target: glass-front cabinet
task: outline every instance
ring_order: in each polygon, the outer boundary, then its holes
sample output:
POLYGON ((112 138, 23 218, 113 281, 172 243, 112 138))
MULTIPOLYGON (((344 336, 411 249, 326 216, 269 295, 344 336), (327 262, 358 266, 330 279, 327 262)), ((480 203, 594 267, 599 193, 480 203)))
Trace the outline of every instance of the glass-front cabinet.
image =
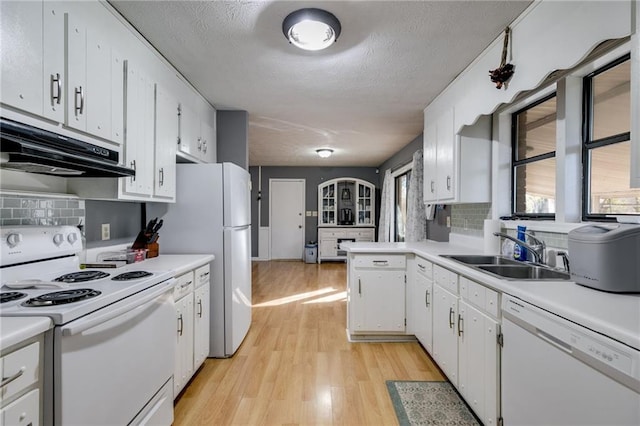
POLYGON ((318 219, 318 226, 374 226, 375 222, 375 186, 367 181, 355 178, 339 178, 330 180, 319 185, 318 190, 318 206, 319 210, 318 219))

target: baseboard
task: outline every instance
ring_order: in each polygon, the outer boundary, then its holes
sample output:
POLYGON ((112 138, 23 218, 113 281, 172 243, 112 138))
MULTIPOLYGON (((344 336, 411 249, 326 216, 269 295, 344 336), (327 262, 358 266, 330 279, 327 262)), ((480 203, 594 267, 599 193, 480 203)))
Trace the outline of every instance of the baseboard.
POLYGON ((361 334, 355 335, 349 334, 349 330, 346 329, 347 340, 352 343, 365 342, 377 343, 384 342, 417 342, 416 336, 412 335, 405 335, 383 334, 361 334))

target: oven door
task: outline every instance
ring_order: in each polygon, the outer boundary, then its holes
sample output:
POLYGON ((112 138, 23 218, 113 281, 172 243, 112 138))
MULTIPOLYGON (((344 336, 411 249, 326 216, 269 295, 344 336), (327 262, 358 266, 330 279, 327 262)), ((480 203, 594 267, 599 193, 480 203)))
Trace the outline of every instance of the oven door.
POLYGON ((142 411, 150 410, 167 414, 159 423, 170 425, 173 421, 172 398, 161 399, 168 407, 147 407, 154 397, 172 377, 174 364, 174 325, 175 315, 172 291, 176 280, 171 279, 60 327, 56 327, 54 339, 54 419, 56 425, 127 425, 142 411))

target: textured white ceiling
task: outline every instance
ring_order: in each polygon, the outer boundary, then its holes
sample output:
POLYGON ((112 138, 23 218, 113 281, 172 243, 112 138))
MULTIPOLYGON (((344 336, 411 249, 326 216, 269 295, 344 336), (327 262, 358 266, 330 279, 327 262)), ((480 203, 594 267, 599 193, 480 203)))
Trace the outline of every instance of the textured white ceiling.
MULTIPOLYGON (((279 166, 378 166, 421 133, 423 125, 423 109, 440 92, 529 5, 531 1, 271 1, 148 1, 110 0, 111 4, 143 34, 217 109, 245 109, 249 114, 249 141, 250 165, 279 166), (304 7, 319 7, 332 12, 342 23, 342 33, 336 44, 321 52, 304 52, 287 43, 281 29, 282 21, 290 12, 304 7), (334 149, 334 156, 321 160, 314 152, 320 146, 334 149)), ((491 84, 488 79, 477 84, 491 84)))

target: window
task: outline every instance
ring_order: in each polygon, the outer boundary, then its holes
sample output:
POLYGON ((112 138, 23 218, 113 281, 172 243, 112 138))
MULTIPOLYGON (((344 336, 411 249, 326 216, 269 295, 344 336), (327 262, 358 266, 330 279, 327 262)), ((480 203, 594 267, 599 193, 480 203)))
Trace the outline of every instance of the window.
POLYGON ((407 214, 407 198, 410 182, 411 170, 399 175, 395 176, 394 183, 394 239, 395 242, 405 242, 405 237, 407 214))
POLYGON ((630 76, 630 54, 620 58, 587 75, 584 79, 583 114, 583 195, 583 219, 603 219, 608 215, 640 214, 640 189, 630 189, 630 76))
POLYGON ((556 97, 554 93, 512 114, 512 213, 521 216, 526 216, 542 218, 546 217, 554 218, 555 208, 556 162, 555 158, 556 140, 556 97))

